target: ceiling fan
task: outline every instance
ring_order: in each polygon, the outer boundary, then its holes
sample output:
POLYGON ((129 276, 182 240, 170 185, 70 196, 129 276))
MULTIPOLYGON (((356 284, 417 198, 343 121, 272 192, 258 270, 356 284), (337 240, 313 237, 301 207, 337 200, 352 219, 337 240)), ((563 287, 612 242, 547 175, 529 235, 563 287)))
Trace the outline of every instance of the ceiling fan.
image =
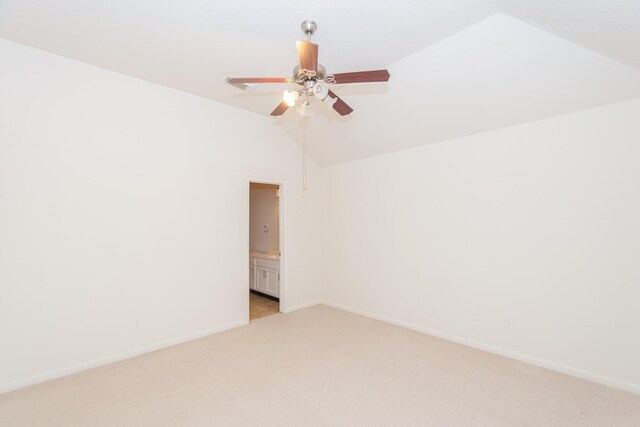
POLYGON ((354 110, 332 91, 328 87, 336 84, 374 82, 387 82, 390 76, 386 69, 369 71, 353 72, 334 74, 327 74, 325 67, 318 63, 318 45, 311 43, 310 39, 318 27, 314 21, 305 20, 301 25, 302 30, 307 36, 307 41, 296 41, 300 64, 295 66, 292 78, 242 78, 230 77, 225 80, 232 85, 239 85, 255 83, 295 83, 303 87, 296 90, 284 91, 282 102, 271 112, 271 116, 279 116, 285 113, 289 108, 294 106, 299 98, 304 97, 303 106, 306 110, 309 104, 309 97, 313 97, 321 101, 331 103, 333 109, 343 116, 350 114, 354 110))

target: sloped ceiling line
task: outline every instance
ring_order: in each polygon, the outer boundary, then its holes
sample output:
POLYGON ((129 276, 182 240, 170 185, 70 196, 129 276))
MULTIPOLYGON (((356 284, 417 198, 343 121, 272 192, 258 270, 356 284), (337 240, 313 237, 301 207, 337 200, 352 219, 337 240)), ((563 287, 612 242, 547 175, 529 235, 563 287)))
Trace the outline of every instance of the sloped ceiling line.
MULTIPOLYGON (((355 109, 355 114, 343 118, 317 104, 313 106, 309 154, 321 167, 594 107, 640 96, 640 1, 576 0, 403 0, 375 2, 326 0, 310 17, 307 5, 293 0, 282 0, 266 9, 260 0, 244 0, 230 3, 171 0, 160 2, 151 0, 95 2, 80 0, 1 0, 0 5, 0 37, 80 61, 177 89, 268 116, 286 87, 282 85, 263 85, 245 93, 223 82, 229 74, 248 76, 288 76, 297 59, 294 41, 303 37, 298 26, 303 19, 312 18, 320 24, 313 41, 320 45, 320 61, 332 73, 389 67, 392 79, 386 84, 355 84, 336 87, 335 92, 355 109)), ((293 109, 273 123, 283 127, 295 141, 299 140, 299 118, 293 109)))

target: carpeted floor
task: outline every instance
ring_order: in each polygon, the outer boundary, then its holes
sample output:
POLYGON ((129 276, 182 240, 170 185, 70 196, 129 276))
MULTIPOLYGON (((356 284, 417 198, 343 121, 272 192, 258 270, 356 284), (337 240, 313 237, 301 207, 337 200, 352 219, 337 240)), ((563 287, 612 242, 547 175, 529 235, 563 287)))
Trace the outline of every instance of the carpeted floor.
POLYGON ((288 314, 265 317, 240 328, 54 381, 0 396, 0 425, 6 426, 342 426, 640 426, 640 397, 411 331, 323 306, 317 306, 288 314))

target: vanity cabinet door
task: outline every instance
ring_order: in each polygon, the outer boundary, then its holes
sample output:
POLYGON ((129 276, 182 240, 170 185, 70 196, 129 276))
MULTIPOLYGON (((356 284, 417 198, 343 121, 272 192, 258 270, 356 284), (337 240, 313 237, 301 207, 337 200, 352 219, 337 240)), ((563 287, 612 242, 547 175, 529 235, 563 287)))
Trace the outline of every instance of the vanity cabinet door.
POLYGON ((253 265, 250 266, 250 271, 249 286, 251 290, 256 290, 256 278, 257 280, 256 267, 253 265))
POLYGON ((279 297, 279 287, 278 272, 273 270, 267 270, 267 293, 272 296, 279 297))
POLYGON ((278 272, 274 270, 258 267, 257 266, 256 271, 257 278, 256 279, 256 287, 258 291, 272 296, 279 297, 278 292, 279 288, 278 283, 278 272))

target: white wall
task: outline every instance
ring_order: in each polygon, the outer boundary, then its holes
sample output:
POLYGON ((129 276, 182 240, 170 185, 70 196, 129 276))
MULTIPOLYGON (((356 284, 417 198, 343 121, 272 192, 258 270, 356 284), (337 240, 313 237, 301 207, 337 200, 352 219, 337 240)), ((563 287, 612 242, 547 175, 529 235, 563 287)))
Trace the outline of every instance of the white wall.
POLYGON ((248 178, 285 181, 285 252, 286 303, 289 310, 319 300, 323 275, 323 298, 334 304, 524 358, 623 387, 639 390, 640 268, 636 265, 640 252, 640 100, 632 101, 336 166, 320 171, 309 163, 310 192, 301 200, 300 150, 272 120, 200 98, 38 51, 0 39, 0 343, 0 390, 6 390, 247 321, 248 178), (515 330, 502 327, 505 314, 515 316, 515 330), (140 328, 130 329, 135 317, 142 319, 140 328), (479 312, 480 321, 471 321, 471 311, 479 312))
POLYGON ((605 383, 640 392, 640 134, 640 99, 353 162, 323 169, 324 199, 324 299, 333 304, 605 383), (514 316, 516 329, 504 328, 504 315, 514 316), (479 321, 472 321, 473 311, 479 312, 479 321))
POLYGON ((251 188, 250 193, 250 252, 256 252, 277 254, 279 251, 279 199, 277 196, 276 185, 271 188, 251 188), (268 232, 264 232, 264 225, 268 226, 268 232))
POLYGON ((249 177, 285 181, 286 224, 285 245, 286 310, 317 301, 320 295, 320 187, 317 167, 309 163, 310 192, 301 200, 301 152, 293 141, 271 119, 157 85, 107 71, 0 39, 0 344, 0 392, 172 342, 244 323, 248 320, 248 209, 249 177), (130 329, 136 316, 141 320, 139 329, 130 329))

